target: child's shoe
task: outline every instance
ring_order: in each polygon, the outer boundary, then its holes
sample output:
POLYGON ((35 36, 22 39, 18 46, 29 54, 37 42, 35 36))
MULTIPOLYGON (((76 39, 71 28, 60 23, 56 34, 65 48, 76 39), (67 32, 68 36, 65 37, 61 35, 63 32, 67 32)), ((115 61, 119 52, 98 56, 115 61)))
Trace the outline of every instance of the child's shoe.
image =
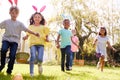
POLYGON ((42 65, 38 65, 38 73, 41 74, 42 74, 43 70, 42 65))
POLYGON ((98 62, 97 65, 97 69, 101 68, 100 67, 100 62, 98 62))
POLYGON ((32 73, 30 73, 30 76, 33 77, 35 75, 32 73))

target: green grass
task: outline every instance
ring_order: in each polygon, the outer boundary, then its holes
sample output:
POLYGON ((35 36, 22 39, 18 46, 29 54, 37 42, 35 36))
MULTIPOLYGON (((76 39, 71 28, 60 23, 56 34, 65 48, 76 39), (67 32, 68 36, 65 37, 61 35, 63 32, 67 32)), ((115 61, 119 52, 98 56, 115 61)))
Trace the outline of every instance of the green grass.
POLYGON ((60 66, 61 65, 50 65, 52 66, 43 65, 43 74, 41 75, 39 75, 37 70, 38 69, 36 64, 35 66, 34 71, 35 72, 35 76, 34 77, 30 77, 29 72, 29 64, 15 64, 14 69, 12 75, 12 76, 10 76, 6 75, 6 72, 7 64, 4 70, 0 73, 0 80, 12 80, 13 74, 14 76, 17 73, 21 73, 23 76, 24 80, 120 80, 120 69, 118 68, 109 68, 105 67, 104 72, 102 72, 99 70, 97 70, 95 66, 73 66, 73 70, 71 71, 62 72, 60 66))

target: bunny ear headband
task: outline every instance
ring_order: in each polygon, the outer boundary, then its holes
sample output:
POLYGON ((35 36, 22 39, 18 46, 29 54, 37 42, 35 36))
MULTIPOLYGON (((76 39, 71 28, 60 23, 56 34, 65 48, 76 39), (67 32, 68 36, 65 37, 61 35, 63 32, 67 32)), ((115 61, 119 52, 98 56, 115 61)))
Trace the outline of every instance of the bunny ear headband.
MULTIPOLYGON (((41 7, 39 12, 43 12, 45 10, 46 6, 47 5, 45 5, 41 7)), ((37 12, 38 12, 38 10, 36 6, 32 5, 33 9, 37 12)))
MULTIPOLYGON (((12 6, 13 6, 13 1, 12 0, 8 0, 12 6)), ((15 5, 17 6, 18 0, 14 0, 15 5)))
POLYGON ((71 16, 67 14, 61 14, 61 15, 63 19, 67 19, 72 20, 71 16))

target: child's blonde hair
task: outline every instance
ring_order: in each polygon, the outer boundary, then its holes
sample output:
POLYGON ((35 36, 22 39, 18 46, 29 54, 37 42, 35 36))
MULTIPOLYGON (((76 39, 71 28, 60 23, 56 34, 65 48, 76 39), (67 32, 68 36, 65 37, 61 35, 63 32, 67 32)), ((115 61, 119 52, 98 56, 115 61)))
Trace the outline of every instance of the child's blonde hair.
POLYGON ((10 12, 14 10, 18 13, 19 13, 19 8, 16 6, 11 6, 9 10, 10 12))

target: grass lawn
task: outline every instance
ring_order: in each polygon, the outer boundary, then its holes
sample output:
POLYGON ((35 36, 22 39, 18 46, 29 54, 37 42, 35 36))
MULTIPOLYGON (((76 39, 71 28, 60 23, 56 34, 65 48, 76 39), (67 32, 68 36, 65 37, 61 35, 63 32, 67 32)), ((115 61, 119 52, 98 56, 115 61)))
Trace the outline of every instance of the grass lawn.
POLYGON ((35 76, 34 77, 30 77, 29 72, 29 64, 15 64, 14 69, 12 75, 12 76, 10 76, 6 75, 6 72, 7 64, 4 70, 0 73, 0 80, 12 80, 13 74, 14 76, 17 73, 21 73, 23 76, 24 80, 120 80, 120 69, 118 68, 111 68, 105 67, 104 72, 102 72, 99 70, 97 70, 95 66, 73 66, 73 70, 72 71, 68 71, 62 72, 60 66, 61 65, 50 65, 52 66, 43 65, 43 74, 41 75, 38 74, 37 65, 35 65, 34 72, 35 72, 35 76))

